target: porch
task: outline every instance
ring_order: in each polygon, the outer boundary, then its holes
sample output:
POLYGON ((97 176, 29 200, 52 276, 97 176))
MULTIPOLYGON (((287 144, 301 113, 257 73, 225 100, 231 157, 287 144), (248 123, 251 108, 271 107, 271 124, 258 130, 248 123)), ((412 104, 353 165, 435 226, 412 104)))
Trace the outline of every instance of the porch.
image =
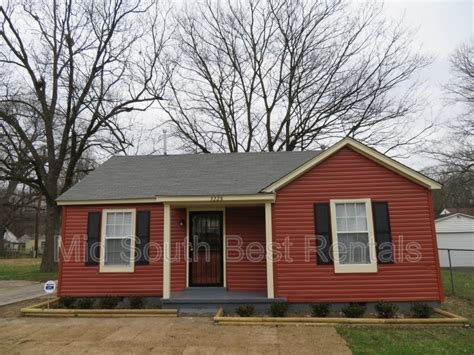
POLYGON ((246 303, 263 304, 274 302, 273 275, 273 256, 271 251, 272 235, 272 204, 275 196, 269 194, 262 196, 239 196, 205 197, 203 201, 195 199, 163 201, 164 210, 163 217, 164 236, 163 245, 164 258, 163 263, 163 294, 162 301, 164 306, 175 305, 216 305, 246 303), (178 254, 176 251, 177 242, 181 242, 184 247, 178 254), (176 262, 176 254, 184 256, 184 262, 176 262), (260 250, 260 258, 255 259, 255 248, 260 250), (247 247, 254 248, 251 253, 247 253, 247 247))

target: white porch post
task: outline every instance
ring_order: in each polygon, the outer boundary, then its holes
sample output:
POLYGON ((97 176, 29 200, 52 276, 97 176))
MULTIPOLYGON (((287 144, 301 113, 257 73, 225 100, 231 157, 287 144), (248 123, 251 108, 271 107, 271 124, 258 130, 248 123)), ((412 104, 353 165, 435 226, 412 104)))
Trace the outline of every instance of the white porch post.
POLYGON ((273 262, 272 239, 272 205, 270 201, 265 204, 265 222, 266 244, 266 257, 267 291, 267 298, 274 298, 273 270, 273 262))
POLYGON ((171 244, 171 220, 170 205, 165 203, 164 206, 164 219, 163 226, 164 224, 163 239, 163 299, 170 299, 170 266, 171 244))

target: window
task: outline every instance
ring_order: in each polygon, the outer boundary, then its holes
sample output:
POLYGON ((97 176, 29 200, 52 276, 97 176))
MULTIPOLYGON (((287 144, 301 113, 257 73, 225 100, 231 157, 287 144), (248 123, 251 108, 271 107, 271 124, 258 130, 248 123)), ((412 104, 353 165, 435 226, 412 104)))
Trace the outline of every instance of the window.
POLYGON ((135 239, 135 210, 104 210, 102 218, 102 243, 100 264, 101 268, 101 272, 133 272, 134 264, 133 260, 135 239))
POLYGON ((371 205, 370 199, 358 199, 354 200, 331 200, 331 216, 332 232, 334 240, 333 253, 334 258, 335 272, 377 272, 377 267, 371 205))

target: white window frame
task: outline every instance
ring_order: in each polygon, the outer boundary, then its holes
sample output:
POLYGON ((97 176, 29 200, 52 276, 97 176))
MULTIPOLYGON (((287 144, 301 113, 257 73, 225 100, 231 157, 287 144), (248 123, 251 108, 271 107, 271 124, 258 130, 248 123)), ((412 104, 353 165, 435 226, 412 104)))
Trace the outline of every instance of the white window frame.
POLYGON ((372 207, 371 198, 366 198, 364 199, 340 199, 330 200, 331 226, 333 245, 333 254, 335 273, 373 273, 377 272, 377 260, 375 242, 375 238, 373 222, 372 207), (341 203, 365 203, 366 209, 368 233, 370 258, 370 264, 341 264, 339 260, 339 249, 336 214, 336 205, 341 203))
POLYGON ((134 258, 135 253, 136 223, 136 209, 102 209, 101 234, 100 257, 100 272, 134 272, 135 261, 134 258), (131 213, 131 229, 132 233, 131 238, 131 244, 130 248, 131 256, 130 265, 105 265, 105 238, 106 234, 107 214, 109 213, 131 213))

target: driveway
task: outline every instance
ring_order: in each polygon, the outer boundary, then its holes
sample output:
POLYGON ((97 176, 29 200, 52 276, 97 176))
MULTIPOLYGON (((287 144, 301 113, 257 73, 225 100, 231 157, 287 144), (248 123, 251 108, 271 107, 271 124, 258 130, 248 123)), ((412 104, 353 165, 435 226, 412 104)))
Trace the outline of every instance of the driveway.
POLYGON ((332 354, 352 354, 345 342, 333 327, 301 326, 215 326, 210 318, 183 318, 109 318, 91 319, 79 318, 0 318, 0 327, 2 331, 0 343, 0 354, 86 354, 148 354, 152 353, 169 354, 332 354))
POLYGON ((39 297, 44 295, 43 284, 38 282, 32 281, 0 281, 0 306, 6 305, 39 297))

